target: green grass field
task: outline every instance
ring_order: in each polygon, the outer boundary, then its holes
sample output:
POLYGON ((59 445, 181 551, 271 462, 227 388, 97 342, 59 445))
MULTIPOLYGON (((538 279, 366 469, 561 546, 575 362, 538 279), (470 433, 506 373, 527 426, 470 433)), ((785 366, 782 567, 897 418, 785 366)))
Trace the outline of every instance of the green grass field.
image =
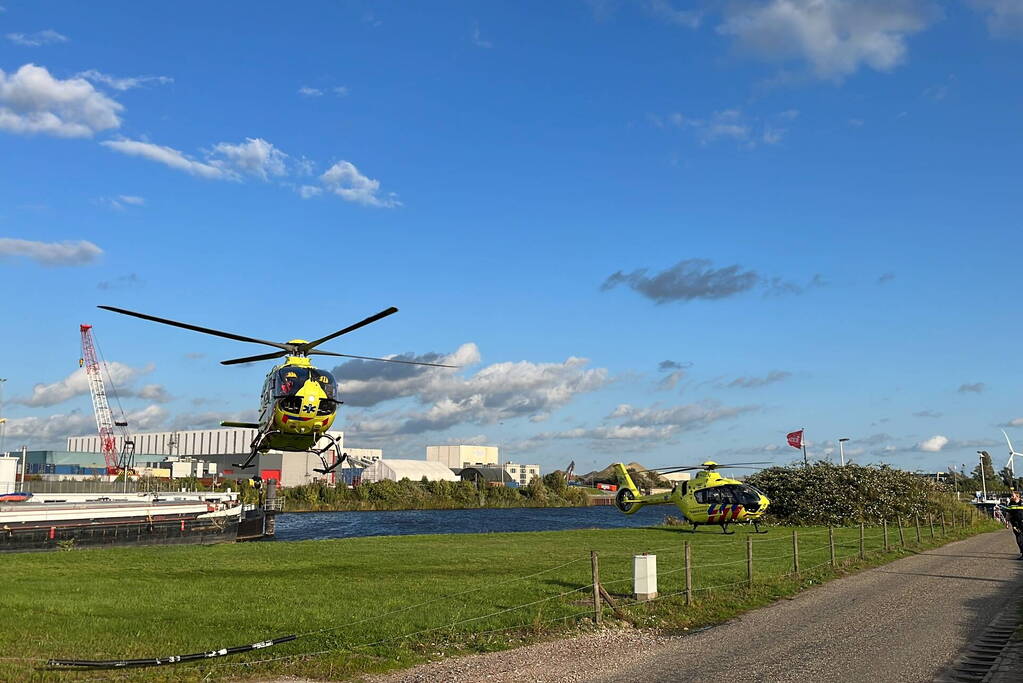
MULTIPOLYGON (((839 568, 831 570, 827 528, 799 528, 801 575, 792 575, 791 528, 774 528, 766 535, 754 535, 755 583, 745 587, 747 534, 743 528, 729 537, 705 528, 695 535, 676 528, 656 528, 469 535, 405 536, 187 547, 121 548, 3 556, 3 626, 0 630, 0 680, 53 679, 140 679, 265 678, 275 675, 342 678, 369 671, 380 671, 459 653, 502 649, 585 626, 592 614, 590 550, 599 552, 601 581, 637 625, 687 629, 715 622, 848 571, 896 558, 902 551, 882 552, 881 528, 867 528, 867 562, 859 561, 859 527, 835 530, 839 568), (47 669, 43 660, 52 657, 98 659, 168 656, 250 643, 286 634, 301 634, 297 641, 242 655, 148 669, 82 672, 47 669), (643 552, 657 554, 661 600, 642 604, 631 602, 632 555, 643 552), (683 542, 692 542, 695 605, 687 607, 684 599, 683 542)), ((946 538, 924 526, 919 546, 912 528, 904 532, 909 553, 994 527, 979 526, 966 530, 949 528, 946 538)), ((893 549, 900 546, 897 532, 888 530, 893 549)))

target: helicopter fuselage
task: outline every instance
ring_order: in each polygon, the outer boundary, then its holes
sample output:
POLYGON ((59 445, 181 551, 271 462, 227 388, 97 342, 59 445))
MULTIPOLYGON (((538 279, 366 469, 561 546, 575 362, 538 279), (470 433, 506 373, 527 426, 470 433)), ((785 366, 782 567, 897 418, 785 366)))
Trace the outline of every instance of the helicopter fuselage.
POLYGON ((267 374, 262 393, 259 422, 260 432, 264 435, 258 450, 306 451, 311 449, 323 434, 330 430, 336 417, 339 401, 336 382, 330 372, 313 367, 308 357, 288 356, 284 364, 273 368, 267 374))

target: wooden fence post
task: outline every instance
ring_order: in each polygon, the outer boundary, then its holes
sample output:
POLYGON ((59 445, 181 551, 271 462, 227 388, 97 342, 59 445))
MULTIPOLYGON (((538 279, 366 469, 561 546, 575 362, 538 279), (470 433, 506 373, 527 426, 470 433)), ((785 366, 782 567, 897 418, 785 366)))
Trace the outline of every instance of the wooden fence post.
POLYGON ((793 565, 794 573, 798 575, 800 570, 799 567, 798 536, 797 530, 793 528, 792 535, 793 557, 793 565))
POLYGON ((914 515, 915 522, 916 538, 917 544, 921 544, 921 538, 919 518, 918 514, 914 515))
POLYGON ((832 568, 836 567, 836 556, 834 538, 834 527, 829 526, 828 530, 829 538, 830 562, 832 568))
POLYGON ((684 550, 685 584, 686 603, 690 607, 693 603, 692 565, 692 555, 690 541, 685 541, 684 550))
POLYGON ((747 577, 749 586, 752 587, 754 578, 753 551, 753 538, 750 534, 747 538, 747 577))
POLYGON ((860 559, 865 559, 865 525, 861 520, 859 531, 859 549, 860 559))
POLYGON ((928 513, 928 523, 930 532, 930 536, 933 540, 935 537, 935 532, 933 520, 933 515, 930 513, 928 513))
POLYGON ((597 552, 591 550, 591 564, 592 572, 594 623, 600 626, 602 608, 600 590, 598 557, 597 552))
POLYGON ((944 511, 942 509, 941 516, 941 532, 943 538, 946 534, 946 520, 944 511))
POLYGON ((883 524, 883 547, 885 552, 889 552, 890 548, 888 533, 887 521, 886 518, 882 520, 883 524))
POLYGON ((897 516, 897 520, 899 535, 900 545, 902 549, 905 549, 905 543, 904 532, 902 523, 901 516, 897 516))

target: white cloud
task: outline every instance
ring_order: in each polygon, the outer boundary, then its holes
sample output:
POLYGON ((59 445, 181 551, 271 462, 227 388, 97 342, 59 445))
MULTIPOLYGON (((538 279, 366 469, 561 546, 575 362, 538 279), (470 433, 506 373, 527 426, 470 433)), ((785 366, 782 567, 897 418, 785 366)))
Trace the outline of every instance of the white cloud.
POLYGON ((743 121, 742 113, 736 109, 715 112, 709 120, 701 123, 698 127, 701 131, 704 141, 708 142, 723 138, 728 138, 738 141, 743 141, 749 139, 751 132, 751 127, 743 121))
POLYGON ((922 451, 929 452, 939 452, 949 443, 949 439, 945 436, 941 435, 936 435, 917 444, 917 448, 922 451))
POLYGON ((142 287, 146 283, 135 273, 128 274, 119 276, 112 279, 97 283, 97 288, 105 291, 142 287))
POLYGON ((104 205, 116 210, 121 211, 125 210, 125 205, 138 206, 144 206, 145 202, 144 198, 130 195, 119 195, 113 198, 106 197, 102 197, 97 200, 97 203, 104 205))
POLYGON ((762 141, 766 144, 776 144, 780 142, 785 132, 784 129, 767 126, 764 130, 762 136, 762 141))
MULTIPOLYGON (((374 363, 370 361, 349 361, 333 369, 344 387, 346 403, 351 406, 373 406, 399 398, 410 398, 427 407, 423 410, 392 415, 385 419, 380 416, 364 415, 348 425, 351 430, 360 434, 360 439, 372 434, 379 438, 396 434, 411 434, 444 429, 461 424, 487 424, 520 417, 544 419, 579 395, 600 389, 609 381, 607 370, 602 368, 588 369, 586 359, 571 357, 560 363, 506 362, 486 366, 470 377, 463 377, 452 370, 422 366, 374 363)), ((467 366, 480 362, 479 349, 469 342, 450 355, 426 354, 421 356, 403 355, 396 359, 467 366)))
POLYGON ((118 91, 124 91, 136 88, 141 87, 147 84, 155 84, 160 85, 173 83, 175 79, 165 76, 151 76, 117 77, 92 69, 77 73, 76 77, 86 79, 95 82, 102 83, 118 91))
MULTIPOLYGON (((31 448, 37 448, 46 446, 55 447, 61 442, 72 436, 96 433, 96 422, 92 411, 75 411, 65 414, 55 414, 48 416, 36 416, 8 419, 6 434, 31 448)), ((167 417, 166 411, 158 405, 150 405, 140 410, 127 413, 125 417, 131 431, 139 431, 156 429, 163 425, 167 417)))
MULTIPOLYGON (((35 385, 30 396, 13 398, 13 403, 36 407, 45 407, 55 405, 90 392, 88 376, 84 368, 79 368, 63 379, 49 384, 40 383, 35 385)), ((128 396, 134 393, 128 387, 138 376, 152 371, 154 367, 136 368, 115 361, 106 364, 108 374, 104 377, 104 381, 111 381, 122 396, 128 396)))
POLYGON ((991 34, 997 37, 1023 37, 1023 0, 971 0, 970 4, 976 8, 986 13, 986 20, 988 28, 991 34))
POLYGON ((333 193, 345 200, 371 206, 391 208, 402 205, 392 193, 382 199, 378 194, 380 189, 380 182, 361 174, 353 164, 347 161, 338 161, 320 176, 320 181, 328 191, 333 193))
POLYGON ((6 433, 8 437, 24 441, 27 445, 52 444, 70 436, 88 433, 96 429, 95 419, 92 413, 76 412, 66 414, 57 414, 45 417, 34 416, 8 419, 6 426, 6 433))
POLYGON ((940 14, 936 6, 925 0, 770 0, 766 2, 743 1, 727 5, 723 22, 716 28, 720 34, 733 37, 740 48, 764 58, 781 62, 795 60, 807 62, 814 76, 824 79, 839 80, 865 66, 880 71, 889 71, 903 62, 907 53, 906 38, 926 28, 940 14))
POLYGON ((629 404, 618 405, 605 419, 604 423, 595 427, 586 428, 580 427, 562 431, 540 433, 515 446, 516 450, 529 450, 550 441, 563 440, 585 440, 590 442, 589 447, 598 450, 635 451, 648 449, 657 445, 675 441, 681 433, 700 430, 718 421, 729 419, 759 409, 755 406, 724 406, 712 401, 705 401, 700 403, 663 407, 638 408, 629 404))
POLYGON ((36 47, 53 44, 63 43, 68 41, 67 37, 51 29, 46 29, 32 34, 16 33, 10 33, 6 34, 6 38, 13 43, 23 46, 32 47, 36 47))
POLYGON ((648 5, 649 10, 655 15, 669 23, 688 28, 697 28, 701 25, 702 15, 699 11, 677 9, 669 0, 649 0, 648 5))
POLYGON ((188 158, 185 154, 178 150, 172 148, 138 140, 122 139, 104 141, 99 143, 109 148, 127 155, 142 157, 197 176, 210 179, 237 179, 233 173, 218 166, 188 158))
POLYGON ((319 88, 308 86, 303 86, 299 88, 297 92, 304 97, 315 98, 321 97, 329 91, 340 97, 343 97, 349 95, 349 89, 345 86, 334 86, 327 89, 319 88))
POLYGON ((86 79, 76 78, 62 80, 54 78, 46 68, 26 63, 11 75, 0 69, 0 130, 21 134, 41 133, 61 137, 89 137, 98 132, 119 127, 121 123, 118 113, 123 110, 123 106, 99 92, 86 79))
POLYGON ((95 261, 103 252, 98 246, 88 241, 42 242, 11 238, 0 238, 0 258, 14 256, 24 256, 43 265, 50 266, 62 266, 81 265, 95 261))
POLYGON ((322 188, 310 185, 303 185, 296 189, 303 199, 308 199, 322 194, 322 188))
POLYGON ((159 384, 153 384, 147 384, 140 387, 138 391, 133 392, 134 396, 143 399, 155 401, 157 403, 165 403, 174 399, 169 395, 164 386, 159 384))
POLYGON ((261 138, 247 138, 244 143, 232 144, 223 142, 216 145, 213 150, 213 156, 219 156, 221 159, 211 158, 210 163, 231 172, 235 171, 268 180, 270 176, 281 176, 286 174, 286 167, 285 160, 287 156, 272 144, 261 138))
MULTIPOLYGON (((722 140, 730 140, 746 147, 754 147, 759 143, 771 145, 779 143, 788 131, 786 126, 798 117, 798 110, 791 109, 766 117, 749 117, 738 108, 732 108, 713 112, 708 118, 695 118, 676 112, 668 115, 665 120, 675 127, 692 130, 702 144, 708 144, 722 140)), ((664 126, 661 117, 651 118, 658 127, 664 126)))
POLYGON ((207 153, 204 161, 197 160, 176 149, 144 141, 125 139, 104 141, 99 143, 123 154, 142 157, 203 178, 238 181, 245 175, 267 180, 272 176, 281 176, 287 174, 286 155, 263 138, 248 138, 243 142, 235 144, 224 142, 218 143, 207 153))
POLYGON ((475 46, 486 49, 492 48, 494 44, 490 41, 484 40, 481 36, 480 28, 478 23, 474 23, 471 36, 472 41, 475 46))

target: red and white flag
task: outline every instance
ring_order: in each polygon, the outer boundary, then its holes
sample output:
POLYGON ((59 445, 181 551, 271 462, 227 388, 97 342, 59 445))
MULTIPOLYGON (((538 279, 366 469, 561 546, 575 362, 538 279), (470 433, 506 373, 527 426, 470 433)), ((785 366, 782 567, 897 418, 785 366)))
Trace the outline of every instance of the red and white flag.
POLYGON ((797 449, 803 448, 803 429, 801 429, 787 434, 787 441, 790 446, 797 449))

